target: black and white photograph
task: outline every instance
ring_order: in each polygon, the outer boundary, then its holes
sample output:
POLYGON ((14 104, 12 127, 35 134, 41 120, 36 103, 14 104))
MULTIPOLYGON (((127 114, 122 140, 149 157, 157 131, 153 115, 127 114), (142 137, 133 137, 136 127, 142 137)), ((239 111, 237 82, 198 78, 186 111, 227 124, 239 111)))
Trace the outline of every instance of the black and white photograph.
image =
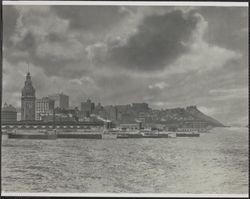
POLYGON ((203 196, 248 197, 249 183, 249 134, 248 81, 249 75, 248 2, 175 2, 91 1, 2 1, 2 70, 1 107, 1 195, 6 196, 169 196, 203 196))

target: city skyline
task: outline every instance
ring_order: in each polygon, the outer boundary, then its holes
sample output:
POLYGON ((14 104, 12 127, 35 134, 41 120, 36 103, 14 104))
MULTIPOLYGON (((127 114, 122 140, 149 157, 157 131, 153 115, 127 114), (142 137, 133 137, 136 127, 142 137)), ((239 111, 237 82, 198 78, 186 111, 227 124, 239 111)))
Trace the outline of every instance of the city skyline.
POLYGON ((16 107, 20 107, 21 93, 25 78, 28 62, 33 84, 37 92, 37 99, 53 93, 63 92, 70 96, 71 105, 79 106, 81 102, 89 98, 93 101, 100 101, 103 105, 129 104, 133 102, 146 102, 154 109, 184 107, 191 105, 196 105, 205 113, 214 117, 225 124, 238 123, 247 125, 248 117, 248 47, 247 8, 175 7, 140 7, 112 6, 108 7, 88 6, 67 7, 61 6, 22 6, 3 6, 3 102, 7 101, 16 107))
MULTIPOLYGON (((81 104, 70 104, 70 101, 68 101, 69 103, 68 107, 66 109, 74 108, 78 107, 80 110, 82 103, 89 101, 94 103, 94 105, 98 105, 111 106, 123 106, 135 104, 139 103, 140 104, 148 104, 144 102, 129 102, 125 104, 102 104, 101 101, 96 101, 91 98, 92 97, 86 97, 88 98, 84 98, 80 103, 81 104)), ((61 91, 61 92, 50 94, 44 96, 38 97, 40 98, 35 97, 36 102, 37 101, 40 101, 45 99, 49 99, 53 101, 57 101, 54 99, 53 100, 51 96, 56 95, 62 95, 66 96, 70 99, 68 95, 61 91)), ((22 107, 13 107, 18 110, 16 111, 19 112, 20 112, 20 108, 22 107)), ((177 108, 184 108, 182 107, 174 107, 177 108)), ((55 106, 55 107, 60 108, 59 106, 55 106)), ((4 104, 7 104, 7 102, 4 102, 4 104)), ((12 106, 12 104, 8 104, 11 106, 12 106)), ((30 75, 30 72, 27 73, 30 75)), ((196 106, 194 105, 189 105, 192 106, 196 106)))

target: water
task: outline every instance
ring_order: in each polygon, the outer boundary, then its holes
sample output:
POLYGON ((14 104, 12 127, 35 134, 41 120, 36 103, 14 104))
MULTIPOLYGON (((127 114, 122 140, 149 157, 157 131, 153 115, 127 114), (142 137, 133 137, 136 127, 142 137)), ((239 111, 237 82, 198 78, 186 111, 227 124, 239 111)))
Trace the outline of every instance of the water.
POLYGON ((2 147, 2 191, 7 192, 49 192, 53 193, 58 192, 63 193, 67 192, 88 193, 195 193, 244 194, 248 193, 248 128, 214 128, 211 133, 203 134, 198 138, 154 139, 129 139, 105 140, 8 140, 8 144, 2 147))

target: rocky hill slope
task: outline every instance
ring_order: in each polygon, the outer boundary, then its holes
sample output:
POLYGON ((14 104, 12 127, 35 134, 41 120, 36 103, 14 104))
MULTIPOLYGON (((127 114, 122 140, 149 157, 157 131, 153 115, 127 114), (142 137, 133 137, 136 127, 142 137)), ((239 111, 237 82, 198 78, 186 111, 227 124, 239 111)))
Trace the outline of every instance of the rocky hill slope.
POLYGON ((218 127, 223 127, 224 125, 222 123, 211 117, 206 115, 200 111, 198 110, 196 106, 190 106, 186 108, 186 112, 187 112, 194 117, 200 120, 205 121, 211 125, 211 126, 218 127))

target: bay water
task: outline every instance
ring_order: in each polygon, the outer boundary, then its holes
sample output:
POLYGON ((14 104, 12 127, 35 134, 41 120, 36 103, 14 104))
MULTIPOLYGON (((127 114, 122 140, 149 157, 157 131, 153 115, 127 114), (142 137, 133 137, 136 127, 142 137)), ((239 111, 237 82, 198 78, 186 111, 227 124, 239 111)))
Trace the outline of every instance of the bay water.
POLYGON ((161 139, 127 139, 105 140, 70 139, 44 140, 24 140, 10 139, 6 145, 2 146, 2 192, 22 192, 79 193, 176 193, 231 194, 248 194, 248 128, 217 128, 213 129, 208 133, 202 133, 200 137, 161 139))

